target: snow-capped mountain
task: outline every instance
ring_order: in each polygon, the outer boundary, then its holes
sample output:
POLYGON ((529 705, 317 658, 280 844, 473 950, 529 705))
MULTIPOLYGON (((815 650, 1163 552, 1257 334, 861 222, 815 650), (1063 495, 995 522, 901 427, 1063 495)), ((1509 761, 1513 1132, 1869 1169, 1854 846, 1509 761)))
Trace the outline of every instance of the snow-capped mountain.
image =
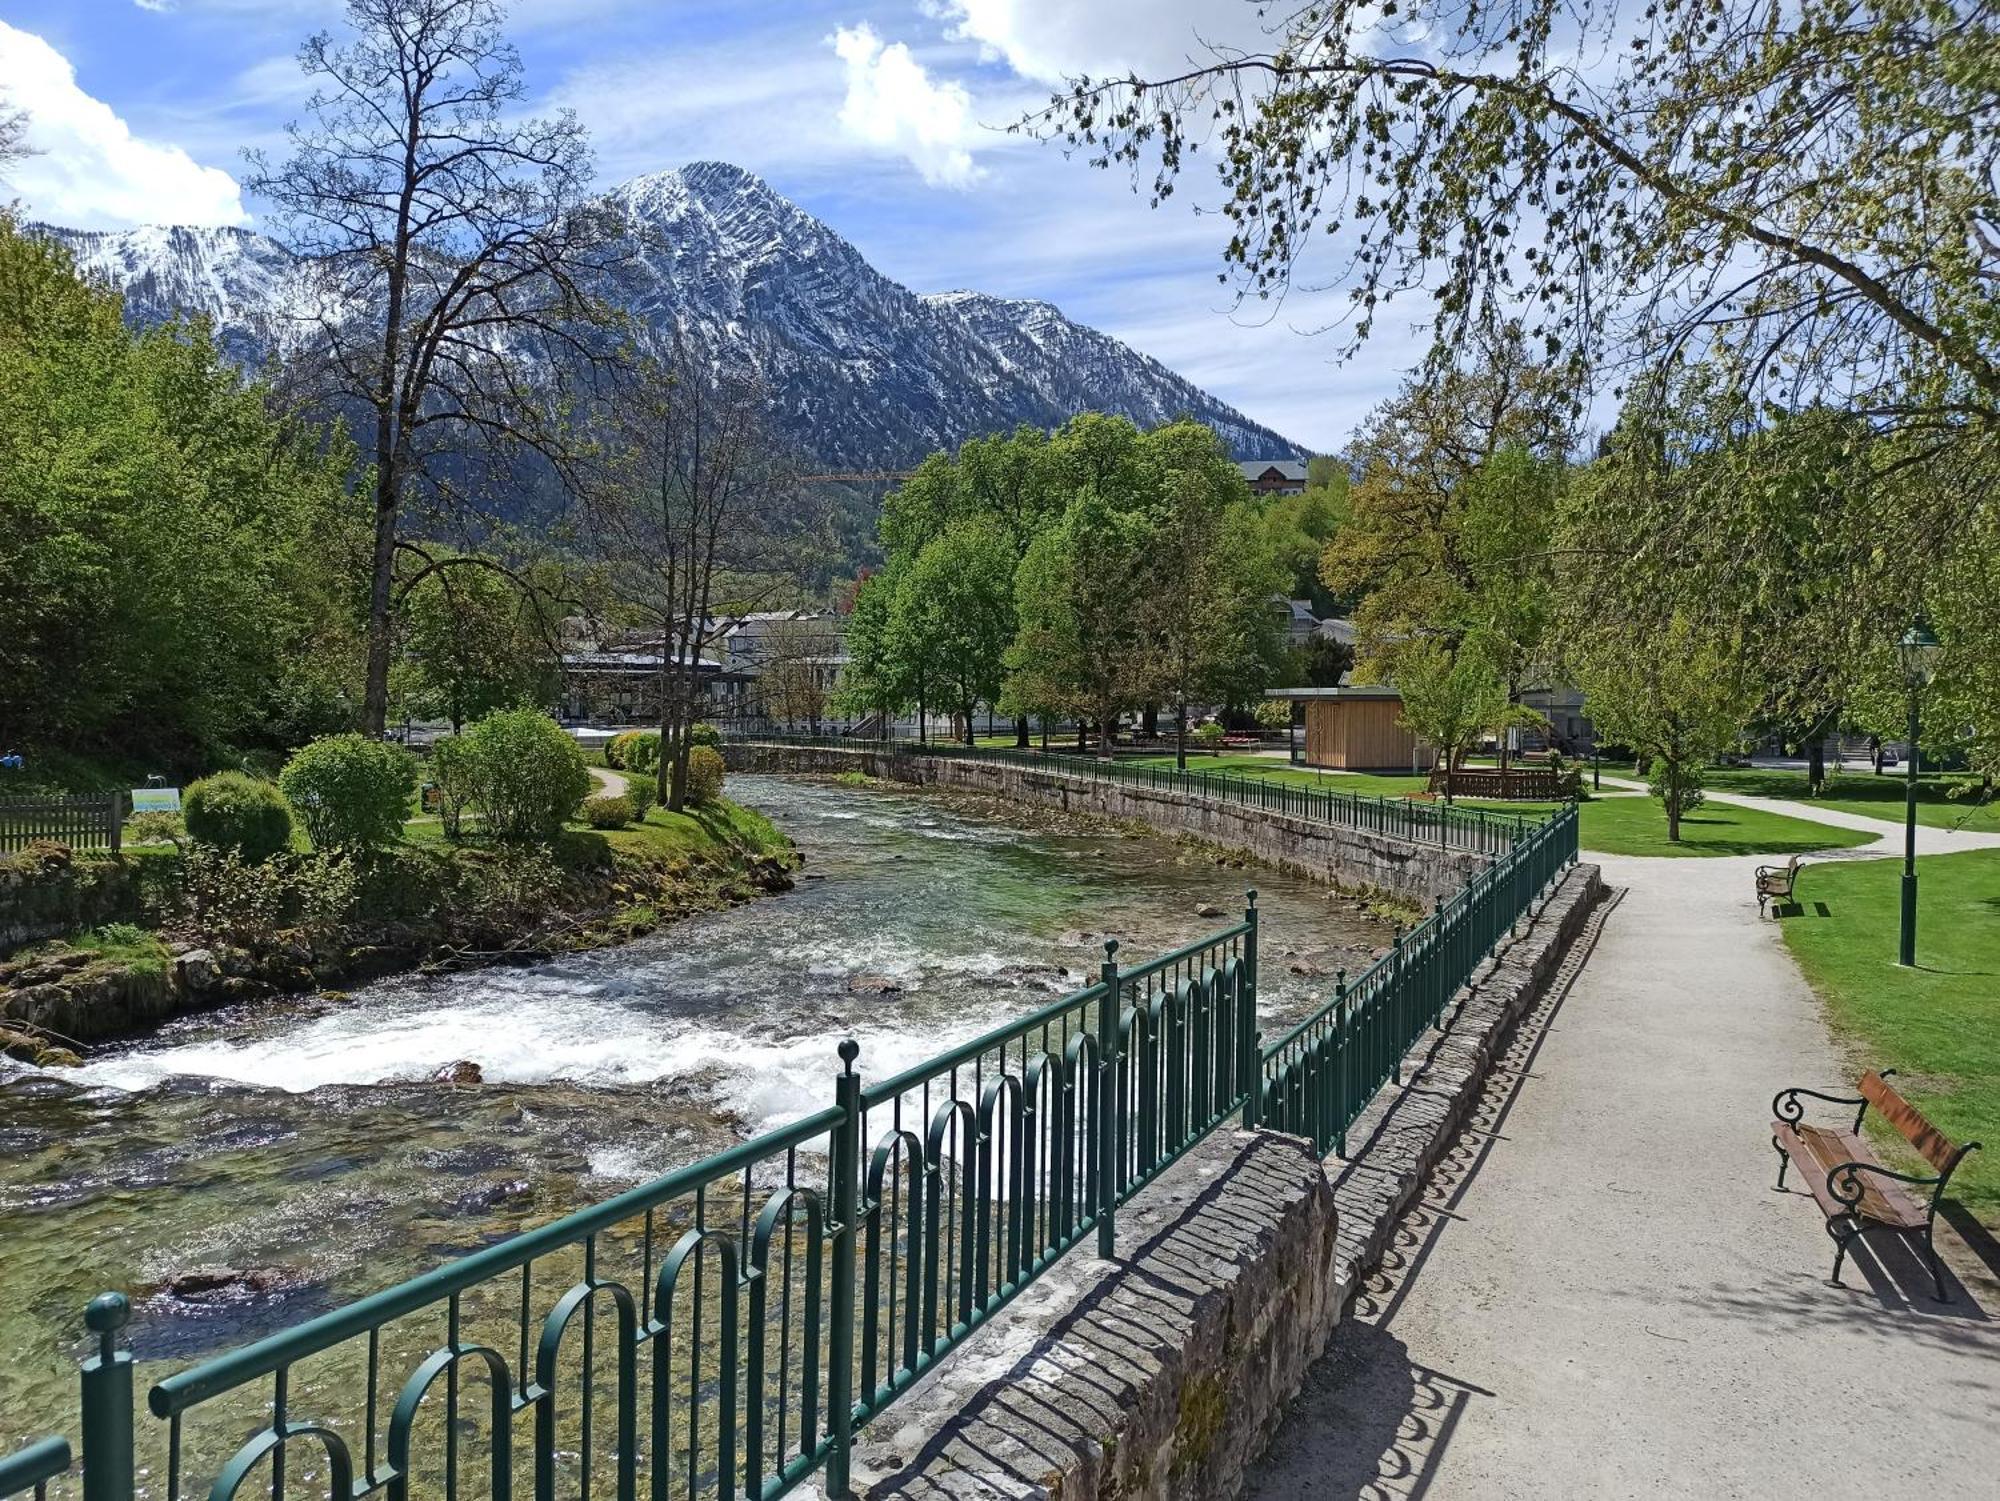
MULTIPOLYGON (((875 270, 851 244, 751 174, 725 163, 704 162, 633 179, 608 194, 630 225, 632 254, 608 293, 651 327, 687 331, 724 358, 754 366, 770 390, 779 423, 817 463, 831 470, 897 469, 938 448, 1021 423, 1051 428, 1081 410, 1109 410, 1149 427, 1186 413, 1214 426, 1241 458, 1291 457, 1303 449, 1106 334, 1072 322, 1046 302, 1003 299, 965 291, 920 296, 875 270)), ((184 311, 213 318, 233 357, 251 362, 288 337, 302 281, 286 251, 267 238, 245 230, 150 227, 118 234, 44 230, 71 248, 84 269, 101 274, 125 292, 128 318, 145 325, 184 311)))

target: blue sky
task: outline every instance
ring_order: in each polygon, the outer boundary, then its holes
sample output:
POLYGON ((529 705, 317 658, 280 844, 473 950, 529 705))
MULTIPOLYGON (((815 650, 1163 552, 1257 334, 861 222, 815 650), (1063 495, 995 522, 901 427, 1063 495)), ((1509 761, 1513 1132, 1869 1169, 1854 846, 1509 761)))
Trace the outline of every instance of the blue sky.
MULTIPOLYGON (((1123 175, 1102 173, 999 129, 1071 73, 1174 66, 1210 41, 1257 41, 1255 8, 1228 0, 512 0, 508 30, 522 54, 535 107, 571 106, 592 131, 603 185, 704 157, 737 162, 824 220, 888 274, 922 292, 960 287, 1053 301, 1071 316, 1116 334, 1311 449, 1338 449, 1366 410, 1391 392, 1415 351, 1407 331, 1384 332, 1351 364, 1335 364, 1334 338, 1308 334, 1336 317, 1344 300, 1334 291, 1239 307, 1218 279, 1227 222, 1212 212, 1220 194, 1204 171, 1189 177, 1168 208, 1151 210, 1123 175)), ((306 94, 292 54, 308 31, 341 27, 340 0, 0 0, 0 90, 30 111, 38 156, 13 174, 11 189, 31 215, 81 227, 121 227, 143 221, 256 223, 259 205, 238 190, 246 146, 283 152, 283 128, 306 94)))

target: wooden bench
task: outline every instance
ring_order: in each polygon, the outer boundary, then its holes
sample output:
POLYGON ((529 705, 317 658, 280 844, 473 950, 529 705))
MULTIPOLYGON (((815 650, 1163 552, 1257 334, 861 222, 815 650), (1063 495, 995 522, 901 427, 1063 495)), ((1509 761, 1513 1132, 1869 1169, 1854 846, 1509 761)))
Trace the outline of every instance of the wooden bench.
POLYGON ((1826 1229, 1838 1247, 1831 1280, 1838 1285, 1849 1242, 1873 1227, 1890 1229, 1920 1244, 1940 1302, 1945 1300, 1942 1272, 1933 1243, 1934 1220, 1945 1188, 1962 1158, 1982 1145, 1972 1141, 1955 1146, 1885 1081, 1894 1071, 1864 1073, 1857 1097, 1838 1097, 1803 1088, 1784 1089, 1773 1100, 1773 1144, 1781 1159, 1777 1188, 1783 1189, 1788 1168, 1798 1166, 1826 1220, 1826 1229), (1881 1164, 1859 1134, 1871 1104, 1937 1172, 1933 1178, 1900 1173, 1881 1164), (1804 1124, 1805 1098, 1858 1107, 1852 1130, 1804 1124), (1910 1190, 1929 1187, 1927 1203, 1910 1190))
POLYGON ((1761 866, 1756 871, 1756 889, 1761 919, 1766 914, 1767 905, 1772 906, 1793 900, 1796 880, 1802 857, 1794 854, 1783 867, 1761 866))

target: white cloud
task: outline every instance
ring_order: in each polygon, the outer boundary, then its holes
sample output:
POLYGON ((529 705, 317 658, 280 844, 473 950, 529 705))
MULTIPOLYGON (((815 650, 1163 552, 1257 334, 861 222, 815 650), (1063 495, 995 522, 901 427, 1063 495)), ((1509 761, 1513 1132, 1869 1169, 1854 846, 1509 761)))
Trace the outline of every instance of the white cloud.
POLYGON ((156 13, 171 13, 175 8, 175 0, 134 0, 134 4, 140 9, 156 13))
POLYGON ((1268 21, 1256 4, 1210 0, 973 0, 928 0, 928 8, 951 24, 954 38, 978 43, 986 56, 1002 60, 1019 75, 1054 86, 1077 74, 1107 75, 1130 71, 1157 72, 1206 55, 1211 44, 1268 50, 1268 21))
POLYGON ((35 216, 70 227, 113 228, 156 222, 214 225, 248 222, 237 182, 226 172, 199 165, 179 146, 141 139, 110 107, 81 90, 70 62, 41 38, 0 21, 0 93, 29 116, 28 145, 37 153, 11 169, 9 186, 21 195, 35 216))
POLYGON ((835 52, 846 66, 847 92, 839 114, 840 123, 854 137, 876 148, 894 151, 908 158, 928 183, 966 188, 981 175, 968 147, 977 128, 968 92, 958 82, 934 82, 904 43, 885 44, 866 22, 837 30, 832 39, 835 52))

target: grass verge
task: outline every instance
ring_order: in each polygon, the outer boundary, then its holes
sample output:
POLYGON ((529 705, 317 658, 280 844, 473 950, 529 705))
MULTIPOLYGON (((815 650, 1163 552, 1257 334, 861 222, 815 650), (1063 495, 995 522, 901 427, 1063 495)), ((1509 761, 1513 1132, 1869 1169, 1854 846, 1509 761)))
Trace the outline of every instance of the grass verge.
MULTIPOLYGON (((1905 969, 1897 963, 1901 863, 1892 859, 1808 866, 1799 881, 1800 912, 1782 918, 1784 939, 1860 1067, 1896 1068, 1898 1088, 1956 1143, 1975 1138, 1987 1145, 1960 1165, 1949 1192, 1986 1225, 2000 1229, 2000 848, 1926 857, 1917 861, 1920 893, 1916 967, 1905 969)), ((1893 1129, 1879 1136, 1891 1161, 1916 1162, 1893 1129)), ((1851 1079, 1789 1081, 1816 1087, 1853 1084, 1851 1079)))

